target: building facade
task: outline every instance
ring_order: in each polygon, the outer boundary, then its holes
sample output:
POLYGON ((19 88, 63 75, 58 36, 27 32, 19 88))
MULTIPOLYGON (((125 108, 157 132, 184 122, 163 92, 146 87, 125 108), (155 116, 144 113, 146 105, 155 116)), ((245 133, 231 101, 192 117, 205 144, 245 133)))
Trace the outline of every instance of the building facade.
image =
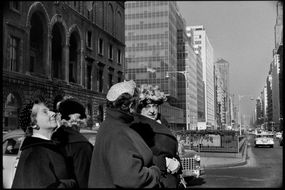
POLYGON ((214 53, 213 48, 206 34, 206 29, 202 26, 187 26, 186 28, 186 32, 188 33, 192 30, 193 30, 194 40, 194 50, 197 51, 199 50, 197 49, 201 49, 201 58, 203 65, 203 79, 205 86, 205 119, 208 125, 214 125, 215 121, 214 100, 214 65, 214 53))
POLYGON ((180 108, 177 101, 178 97, 177 78, 177 70, 178 61, 177 56, 178 32, 181 28, 181 18, 175 1, 126 1, 125 18, 126 60, 126 73, 125 77, 128 79, 133 79, 138 85, 143 84, 148 84, 157 85, 164 93, 168 94, 171 100, 177 99, 174 104, 170 100, 170 104, 166 109, 166 105, 162 104, 161 111, 162 115, 166 117, 172 128, 177 128, 178 126, 185 125, 185 120, 178 119, 182 112, 185 116, 185 109, 180 108), (167 77, 167 72, 174 72, 171 74, 167 77), (168 118, 168 116, 172 118, 173 116, 173 119, 168 118))
POLYGON ((68 95, 72 96, 80 100, 86 107, 86 111, 91 119, 89 124, 90 128, 104 119, 105 99, 106 93, 111 85, 124 79, 124 54, 125 50, 124 23, 124 1, 96 1, 92 2, 74 1, 63 2, 59 1, 7 1, 1 9, 3 16, 3 61, 3 100, 4 104, 3 109, 3 129, 7 130, 18 128, 18 114, 23 105, 34 99, 40 99, 46 102, 51 109, 55 109, 56 104, 63 96, 68 95))

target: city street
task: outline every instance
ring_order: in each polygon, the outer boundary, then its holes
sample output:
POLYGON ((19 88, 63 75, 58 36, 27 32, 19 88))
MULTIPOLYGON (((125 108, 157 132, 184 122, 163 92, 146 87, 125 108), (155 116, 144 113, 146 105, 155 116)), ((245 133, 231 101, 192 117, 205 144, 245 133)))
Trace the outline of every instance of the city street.
POLYGON ((220 169, 205 169, 205 175, 201 177, 201 179, 194 180, 189 184, 188 188, 216 188, 220 187, 223 188, 227 187, 234 188, 242 188, 251 187, 260 188, 264 187, 271 188, 277 188, 282 186, 283 178, 283 151, 282 147, 276 139, 274 148, 263 147, 259 148, 254 148, 253 136, 249 136, 248 157, 247 164, 243 166, 239 166, 220 169))

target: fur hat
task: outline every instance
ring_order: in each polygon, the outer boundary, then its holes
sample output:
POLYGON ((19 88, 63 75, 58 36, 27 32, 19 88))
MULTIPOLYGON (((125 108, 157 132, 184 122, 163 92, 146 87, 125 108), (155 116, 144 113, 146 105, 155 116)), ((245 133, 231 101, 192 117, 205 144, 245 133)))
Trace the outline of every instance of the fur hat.
POLYGON ((132 80, 128 81, 126 81, 114 84, 109 90, 106 97, 108 101, 115 101, 118 97, 124 93, 127 93, 131 95, 132 97, 134 94, 134 92, 136 87, 136 83, 132 80))
POLYGON ((85 113, 85 109, 83 105, 75 99, 73 98, 68 98, 61 101, 57 104, 58 108, 57 108, 61 115, 61 119, 69 120, 70 119, 69 115, 78 113, 79 114, 80 114, 79 118, 82 119, 86 118, 87 117, 85 113))

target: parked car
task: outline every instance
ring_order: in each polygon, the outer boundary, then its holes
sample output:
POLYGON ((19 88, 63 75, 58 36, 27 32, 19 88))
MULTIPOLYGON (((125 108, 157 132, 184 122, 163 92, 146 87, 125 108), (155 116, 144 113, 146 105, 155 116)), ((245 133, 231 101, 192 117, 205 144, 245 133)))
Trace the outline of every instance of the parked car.
MULTIPOLYGON (((20 148, 24 139, 25 135, 24 131, 21 129, 17 129, 10 132, 7 132, 3 131, 3 139, 2 143, 3 147, 3 188, 11 188, 15 173, 17 165, 19 160, 20 154, 20 148)), ((91 144, 95 145, 97 131, 85 129, 81 129, 80 132, 81 133, 88 139, 91 144)))
POLYGON ((17 129, 10 132, 3 132, 2 146, 3 154, 3 188, 11 188, 15 173, 20 154, 20 148, 22 143, 24 139, 24 131, 21 129, 17 129))
POLYGON ((201 159, 199 153, 193 150, 187 149, 185 149, 185 147, 183 143, 179 143, 179 156, 181 161, 182 169, 182 175, 185 179, 186 176, 187 178, 190 177, 198 178, 203 174, 204 170, 201 166, 201 159))
POLYGON ((281 139, 282 137, 282 133, 281 132, 277 132, 275 135, 276 138, 281 139))
POLYGON ((259 133, 261 134, 257 134, 255 137, 255 140, 254 141, 255 147, 264 146, 270 146, 272 149, 274 146, 274 136, 273 134, 263 133, 259 133))

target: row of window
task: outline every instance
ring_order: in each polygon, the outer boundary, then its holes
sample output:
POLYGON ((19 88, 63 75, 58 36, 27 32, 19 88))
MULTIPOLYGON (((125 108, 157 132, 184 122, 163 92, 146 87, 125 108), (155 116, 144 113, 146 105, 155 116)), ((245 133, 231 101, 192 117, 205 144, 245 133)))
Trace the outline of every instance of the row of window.
POLYGON ((125 30, 134 30, 145 29, 160 28, 168 27, 168 22, 164 22, 166 23, 156 23, 140 24, 133 24, 127 25, 125 26, 125 30))
POLYGON ((168 2, 166 1, 143 1, 139 2, 139 1, 134 2, 136 1, 132 2, 130 1, 125 3, 125 8, 129 8, 142 7, 155 6, 168 5, 168 2))
POLYGON ((168 45, 167 44, 165 45, 157 45, 149 46, 133 47, 128 47, 127 46, 126 51, 130 52, 135 51, 146 51, 161 50, 166 50, 168 49, 168 45))
POLYGON ((168 56, 151 56, 147 57, 140 57, 130 58, 126 58, 126 62, 129 63, 133 63, 134 61, 134 63, 138 62, 149 61, 159 61, 168 60, 168 56))
POLYGON ((125 15, 125 19, 133 19, 144 18, 148 18, 159 17, 168 16, 168 11, 159 11, 155 12, 146 12, 142 13, 128 14, 125 15))
POLYGON ((138 40, 144 40, 159 39, 167 39, 168 37, 168 33, 162 34, 157 34, 141 35, 136 35, 134 36, 128 33, 128 37, 127 35, 125 39, 126 41, 135 40, 133 41, 138 40))
MULTIPOLYGON (((92 46, 92 33, 91 31, 87 31, 86 36, 86 45, 89 49, 93 49, 92 46)), ((104 55, 104 42, 102 38, 99 38, 98 41, 98 54, 102 56, 104 55)), ((111 44, 109 44, 108 51, 108 58, 111 60, 113 60, 113 45, 111 44)), ((121 64, 122 55, 120 54, 122 54, 120 49, 117 49, 117 63, 120 64, 121 64)))

